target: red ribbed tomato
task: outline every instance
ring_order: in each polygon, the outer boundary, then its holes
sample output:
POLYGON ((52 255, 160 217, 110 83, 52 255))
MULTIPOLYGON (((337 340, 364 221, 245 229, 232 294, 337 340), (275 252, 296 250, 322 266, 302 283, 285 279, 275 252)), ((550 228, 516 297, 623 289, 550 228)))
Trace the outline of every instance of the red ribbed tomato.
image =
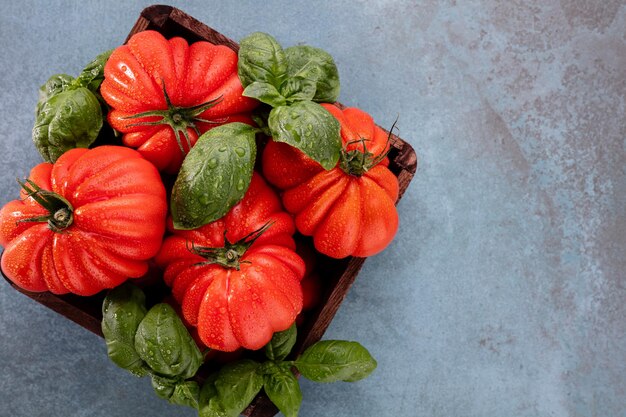
POLYGON ((256 350, 268 343, 274 332, 285 330, 291 325, 302 308, 302 292, 300 283, 305 271, 304 261, 295 253, 295 244, 292 236, 295 231, 293 220, 282 208, 279 200, 274 191, 255 173, 245 197, 221 219, 194 230, 175 230, 170 220, 169 230, 174 234, 166 238, 155 262, 164 269, 164 280, 169 285, 176 300, 181 304, 183 316, 188 323, 197 327, 200 338, 207 347, 223 351, 233 351, 241 347, 256 350))
POLYGON ((63 154, 54 164, 42 163, 33 168, 27 181, 23 184, 22 199, 8 202, 0 211, 0 244, 5 248, 1 262, 3 273, 17 285, 29 291, 39 292, 48 290, 56 294, 71 293, 82 295, 92 295, 104 289, 116 287, 127 279, 144 275, 148 269, 147 261, 158 252, 164 231, 167 208, 165 190, 157 169, 136 151, 126 147, 102 146, 92 150, 74 149, 63 154))
POLYGON ((398 228, 398 217, 395 205, 399 191, 398 179, 387 167, 388 135, 376 125, 368 114, 356 108, 340 109, 334 105, 322 104, 340 122, 343 148, 337 167, 327 171, 300 151, 288 145, 270 141, 263 152, 263 173, 268 181, 283 190, 282 200, 286 209, 295 215, 296 228, 304 235, 313 236, 315 248, 320 252, 334 258, 342 258, 348 256, 367 257, 382 251, 392 240, 398 228))
POLYGON ((237 75, 237 54, 228 47, 202 41, 189 45, 186 40, 178 37, 167 40, 159 33, 154 31, 144 31, 134 35, 127 43, 114 51, 107 62, 104 71, 105 78, 101 86, 101 94, 112 109, 107 116, 111 126, 124 134, 123 139, 124 144, 137 149, 161 171, 173 173, 179 169, 184 156, 202 133, 222 123, 237 121, 251 123, 248 113, 259 102, 242 96, 243 88, 237 75))

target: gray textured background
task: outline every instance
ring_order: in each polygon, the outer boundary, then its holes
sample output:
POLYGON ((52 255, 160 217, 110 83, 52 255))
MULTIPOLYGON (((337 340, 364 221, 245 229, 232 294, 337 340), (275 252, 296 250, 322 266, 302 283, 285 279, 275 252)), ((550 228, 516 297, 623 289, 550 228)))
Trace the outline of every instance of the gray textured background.
MULTIPOLYGON (((626 2, 617 0, 405 1, 268 1, 266 6, 252 0, 236 2, 174 2, 177 6, 236 40, 255 30, 271 32, 286 46, 304 42, 326 49, 336 58, 342 81, 341 101, 368 110, 381 125, 390 126, 398 113, 400 134, 414 146, 421 162, 416 176, 400 206, 401 230, 387 251, 368 261, 327 333, 327 337, 360 340, 378 360, 379 368, 369 379, 355 384, 318 385, 302 381, 304 399, 301 416, 465 416, 488 417, 517 416, 626 416, 626 112, 626 2)), ((138 380, 108 362, 102 340, 0 283, 0 416, 193 416, 191 411, 157 400, 147 380, 138 380)), ((38 86, 56 71, 74 74, 97 53, 120 44, 147 2, 71 2, 56 0, 38 3, 2 0, 0 19, 0 155, 4 156, 0 178, 1 204, 17 196, 15 177, 25 175, 40 159, 29 138, 38 86)))

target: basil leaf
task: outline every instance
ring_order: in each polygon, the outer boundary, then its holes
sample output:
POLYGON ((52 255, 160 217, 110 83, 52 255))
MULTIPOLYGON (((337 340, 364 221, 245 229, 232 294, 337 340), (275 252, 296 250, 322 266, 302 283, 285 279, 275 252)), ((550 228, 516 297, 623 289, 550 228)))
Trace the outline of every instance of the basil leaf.
POLYGON ((289 104, 299 101, 311 101, 315 95, 316 89, 316 85, 315 81, 300 77, 294 77, 288 79, 281 87, 281 93, 289 104))
POLYGON ((322 49, 304 45, 290 47, 286 49, 285 53, 288 65, 288 73, 290 77, 301 77, 310 80, 316 85, 315 94, 312 100, 320 102, 327 102, 332 103, 336 101, 339 95, 340 89, 339 76, 338 71, 332 56, 322 49))
POLYGON ((144 376, 148 369, 135 349, 135 335, 139 325, 146 314, 144 293, 136 287, 127 283, 113 290, 105 297, 102 308, 102 330, 106 343, 108 356, 116 365, 133 373, 138 376, 144 376))
POLYGON ((230 123, 212 129, 201 136, 194 147, 189 152, 182 165, 172 191, 171 205, 174 227, 178 229, 194 229, 223 217, 229 210, 243 198, 251 180, 256 154, 255 136, 257 129, 243 123, 230 123))
POLYGON ((73 82, 74 78, 68 75, 64 74, 57 74, 52 76, 48 79, 46 83, 39 88, 39 97, 38 102, 36 108, 36 117, 38 117, 41 109, 48 99, 57 94, 67 89, 73 82))
POLYGON ((303 376, 315 382, 334 382, 339 380, 349 382, 357 381, 366 377, 376 368, 377 364, 375 360, 363 346, 356 342, 330 340, 318 342, 311 346, 295 361, 295 365, 303 376))
POLYGON ((68 150, 79 147, 86 148, 94 142, 103 124, 103 117, 99 101, 93 93, 86 88, 81 87, 76 89, 70 89, 51 96, 39 109, 32 135, 35 145, 44 159, 49 162, 55 162, 58 157, 68 150))
POLYGON ((170 305, 162 303, 151 308, 139 325, 135 338, 135 347, 139 355, 150 367, 153 371, 162 376, 175 377, 187 379, 195 375, 197 370, 203 362, 203 356, 179 317, 170 305))
POLYGON ((271 372, 266 373, 263 377, 264 383, 263 387, 265 392, 269 398, 286 417, 297 417, 302 400, 302 393, 300 389, 299 382, 290 369, 290 365, 286 363, 281 363, 271 368, 271 372))
POLYGON ((246 87, 256 81, 269 83, 278 89, 287 77, 287 63, 283 49, 277 41, 271 36, 265 33, 259 32, 255 32, 244 38, 240 43, 240 47, 238 55, 238 74, 243 86, 246 87))
POLYGON ((173 395, 177 381, 167 377, 163 377, 152 373, 151 379, 152 386, 156 393, 160 398, 165 399, 169 401, 170 397, 173 395))
POLYGON ((238 416, 252 401, 262 387, 263 383, 263 376, 258 372, 260 364, 251 360, 242 360, 225 365, 219 372, 214 384, 217 391, 217 397, 227 414, 234 417, 238 416))
POLYGON ((244 96, 254 98, 262 102, 270 105, 274 107, 279 106, 286 104, 285 98, 281 94, 273 85, 266 82, 255 81, 246 87, 242 94, 244 96))
POLYGON ((217 390, 215 386, 215 382, 219 374, 215 373, 209 376, 205 381, 199 393, 199 405, 198 409, 199 413, 199 417, 228 417, 231 415, 225 412, 224 406, 220 403, 217 390))
POLYGON ((199 394, 200 388, 197 382, 193 381, 185 381, 175 384, 174 391, 169 399, 170 403, 179 405, 183 405, 191 407, 197 409, 199 408, 199 394))
POLYGON ((104 79, 104 67, 110 56, 113 50, 109 50, 99 55, 85 67, 76 79, 76 83, 81 86, 86 88, 95 93, 104 79))
POLYGON ((273 140, 290 144, 303 152, 328 170, 335 167, 339 159, 341 147, 340 128, 339 122, 325 109, 319 104, 309 101, 301 101, 291 105, 273 108, 269 117, 268 124, 273 136, 273 140))
POLYGON ((160 398, 168 400, 172 404, 188 406, 193 408, 198 409, 199 405, 199 393, 200 389, 196 381, 184 381, 167 377, 152 374, 152 385, 156 393, 160 398))
POLYGON ((271 340, 265 347, 265 354, 268 359, 282 361, 291 351, 296 341, 297 334, 295 323, 285 331, 275 332, 271 340))

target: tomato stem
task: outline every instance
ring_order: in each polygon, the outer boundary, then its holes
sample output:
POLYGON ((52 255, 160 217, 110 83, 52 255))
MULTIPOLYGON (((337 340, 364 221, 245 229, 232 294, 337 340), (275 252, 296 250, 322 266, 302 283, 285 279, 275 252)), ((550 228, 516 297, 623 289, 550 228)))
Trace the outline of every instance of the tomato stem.
POLYGON ((229 242, 226 236, 227 231, 224 232, 224 247, 213 248, 209 247, 197 246, 192 242, 187 248, 189 251, 206 259, 206 261, 197 265, 217 264, 223 267, 240 270, 241 263, 247 262, 241 259, 247 251, 262 234, 272 226, 273 222, 267 222, 260 228, 250 233, 234 243, 229 242))
POLYGON ((191 139, 189 135, 188 129, 192 129, 199 136, 200 132, 196 124, 197 122, 218 124, 226 122, 228 119, 211 120, 198 117, 204 112, 218 104, 222 101, 222 96, 212 99, 200 104, 189 107, 182 107, 173 105, 165 87, 165 83, 162 81, 164 97, 167 105, 167 110, 152 110, 125 117, 124 120, 130 120, 148 117, 160 117, 160 120, 147 121, 132 123, 125 127, 168 125, 173 131, 175 135, 177 143, 183 155, 187 152, 183 145, 183 141, 187 149, 191 149, 191 139))
POLYGON ((73 222, 73 208, 69 201, 58 194, 48 190, 44 190, 31 180, 27 179, 23 182, 17 179, 17 181, 25 192, 41 206, 48 211, 48 214, 40 216, 19 220, 18 222, 47 222, 50 229, 55 232, 61 232, 70 226, 73 222))
POLYGON ((370 169, 377 165, 386 158, 391 149, 389 145, 393 131, 399 118, 396 118, 389 132, 385 146, 385 151, 376 156, 368 150, 365 142, 371 139, 361 138, 346 143, 345 147, 342 149, 340 157, 340 168, 347 174, 359 177, 366 173, 370 169), (355 143, 361 143, 363 150, 355 149, 348 151, 346 147, 355 143))

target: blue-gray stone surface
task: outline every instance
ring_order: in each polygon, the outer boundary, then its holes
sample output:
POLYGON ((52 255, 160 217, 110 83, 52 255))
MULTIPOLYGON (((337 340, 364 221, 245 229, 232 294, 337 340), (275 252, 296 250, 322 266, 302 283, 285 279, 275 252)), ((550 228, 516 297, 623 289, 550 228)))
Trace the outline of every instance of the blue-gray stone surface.
MULTIPOLYGON (((416 176, 399 206, 401 229, 387 251, 368 260, 325 337, 360 340, 378 360, 378 370, 361 383, 316 384, 302 380, 304 399, 300 416, 416 416, 423 417, 581 416, 626 417, 626 2, 619 0, 423 1, 250 1, 174 2, 178 7, 236 40, 256 30, 273 33, 284 46, 305 43, 326 49, 336 58, 342 81, 341 102, 366 109, 382 126, 389 126, 399 114, 399 135, 413 145, 421 161, 416 176)), ((169 405, 155 396, 147 379, 138 380, 108 361, 103 340, 17 292, 0 282, 0 417, 74 416, 109 417, 194 416, 191 410, 169 405)), ((121 44, 147 1, 13 1, 3 0, 0 16, 0 156, 0 204, 17 197, 16 177, 22 177, 41 160, 30 139, 38 88, 52 73, 76 74, 95 54, 121 44)))

